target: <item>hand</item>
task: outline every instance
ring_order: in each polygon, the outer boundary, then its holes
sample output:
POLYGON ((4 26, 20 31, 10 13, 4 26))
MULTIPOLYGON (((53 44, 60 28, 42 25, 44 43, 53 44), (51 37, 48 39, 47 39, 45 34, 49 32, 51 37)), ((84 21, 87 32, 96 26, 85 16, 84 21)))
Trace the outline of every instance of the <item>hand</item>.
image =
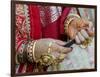
POLYGON ((68 36, 69 37, 71 38, 69 39, 75 39, 77 44, 81 44, 83 41, 89 37, 93 37, 94 35, 94 28, 92 22, 88 21, 84 19, 79 19, 77 18, 75 19, 70 23, 66 33, 68 36))
POLYGON ((32 63, 36 62, 37 63, 43 66, 47 66, 51 65, 53 68, 53 70, 57 70, 57 68, 55 67, 54 69, 54 66, 56 66, 62 61, 63 61, 63 60, 67 55, 68 53, 72 51, 72 48, 63 47, 63 45, 64 45, 67 43, 59 40, 52 39, 46 38, 48 39, 41 39, 37 40, 33 41, 35 40, 32 41, 32 40, 28 42, 26 49, 27 56, 27 60, 32 63), (49 50, 50 48, 50 52, 49 50))
POLYGON ((61 53, 62 55, 63 53, 63 57, 65 57, 67 54, 68 53, 73 50, 71 49, 73 48, 67 48, 62 46, 66 44, 65 42, 59 40, 51 39, 47 38, 49 39, 41 39, 37 40, 37 42, 35 48, 35 58, 38 59, 39 59, 41 55, 47 54, 48 52, 49 43, 52 42, 52 44, 50 48, 51 49, 50 52, 55 58, 59 57, 61 53))

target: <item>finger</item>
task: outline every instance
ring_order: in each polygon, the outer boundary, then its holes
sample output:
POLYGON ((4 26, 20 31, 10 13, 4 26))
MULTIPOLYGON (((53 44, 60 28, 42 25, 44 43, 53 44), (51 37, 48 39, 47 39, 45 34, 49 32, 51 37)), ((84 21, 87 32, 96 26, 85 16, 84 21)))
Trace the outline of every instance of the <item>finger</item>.
POLYGON ((82 42, 86 39, 80 34, 82 33, 78 32, 78 36, 81 42, 82 42))
POLYGON ((78 36, 76 34, 75 40, 77 44, 80 44, 81 42, 78 36))
POLYGON ((62 53, 66 54, 72 51, 73 48, 69 48, 61 46, 59 46, 59 50, 61 54, 62 53))
POLYGON ((88 38, 89 36, 87 32, 85 32, 87 31, 83 29, 82 28, 81 33, 84 37, 84 38, 88 38))
POLYGON ((52 47, 52 51, 55 51, 61 53, 65 53, 65 54, 70 52, 71 50, 72 52, 72 48, 69 48, 65 47, 55 44, 53 44, 52 47))
POLYGON ((55 43, 62 46, 66 44, 66 42, 58 40, 55 40, 55 43))

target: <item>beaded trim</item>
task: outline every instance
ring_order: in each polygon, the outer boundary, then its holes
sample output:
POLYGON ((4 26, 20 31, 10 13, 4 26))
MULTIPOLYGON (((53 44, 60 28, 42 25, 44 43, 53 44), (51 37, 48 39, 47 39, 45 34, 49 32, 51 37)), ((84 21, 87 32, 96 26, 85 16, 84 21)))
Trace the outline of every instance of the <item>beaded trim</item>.
MULTIPOLYGON (((27 30, 27 31, 30 35, 30 23, 29 10, 28 5, 24 5, 24 12, 26 19, 25 17, 26 24, 25 22, 27 30)), ((28 35, 28 37, 29 37, 29 36, 28 35)))
POLYGON ((28 44, 27 49, 27 56, 29 61, 32 62, 34 61, 33 56, 34 56, 33 53, 33 49, 34 41, 30 41, 28 44))

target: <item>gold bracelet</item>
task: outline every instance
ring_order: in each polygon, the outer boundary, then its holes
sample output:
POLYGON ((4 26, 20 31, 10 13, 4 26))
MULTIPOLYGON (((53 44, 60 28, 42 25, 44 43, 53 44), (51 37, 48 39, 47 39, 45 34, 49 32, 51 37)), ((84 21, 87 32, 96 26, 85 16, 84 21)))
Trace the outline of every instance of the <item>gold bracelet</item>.
POLYGON ((69 14, 67 18, 70 17, 68 18, 72 17, 81 18, 79 15, 71 13, 72 14, 69 14))
POLYGON ((34 51, 35 53, 35 48, 37 41, 38 40, 36 40, 33 45, 32 52, 33 50, 33 58, 35 62, 36 60, 35 55, 34 51))
POLYGON ((69 18, 66 22, 65 24, 64 22, 64 29, 67 30, 69 26, 69 24, 76 18, 69 18))
POLYGON ((64 23, 64 28, 66 34, 66 30, 68 29, 70 23, 76 18, 80 18, 80 16, 76 14, 69 14, 67 18, 67 22, 66 19, 64 23))
POLYGON ((34 53, 35 49, 35 45, 37 41, 38 40, 34 41, 30 41, 28 44, 27 49, 27 53, 28 61, 33 62, 35 61, 35 57, 34 53))

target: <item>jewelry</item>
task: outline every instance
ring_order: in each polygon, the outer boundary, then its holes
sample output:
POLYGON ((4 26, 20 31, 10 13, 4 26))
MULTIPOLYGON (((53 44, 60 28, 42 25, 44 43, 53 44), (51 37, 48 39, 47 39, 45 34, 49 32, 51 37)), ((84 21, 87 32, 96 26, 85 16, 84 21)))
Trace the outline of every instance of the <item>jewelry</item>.
POLYGON ((90 43, 92 42, 92 38, 90 37, 88 38, 84 41, 82 43, 80 46, 82 48, 87 48, 90 43))
POLYGON ((68 31, 69 25, 75 18, 71 18, 69 19, 64 23, 64 28, 66 34, 67 29, 68 31))
POLYGON ((16 52, 15 58, 16 64, 21 64, 19 62, 19 58, 17 57, 19 57, 17 53, 16 52))
POLYGON ((33 50, 33 57, 34 61, 36 61, 35 54, 34 55, 35 50, 35 46, 37 42, 37 40, 36 40, 33 45, 32 52, 33 50))
POLYGON ((73 17, 80 18, 80 16, 76 14, 70 13, 72 14, 69 14, 67 18, 73 17))
POLYGON ((92 41, 92 37, 89 37, 89 36, 86 32, 85 30, 81 30, 81 34, 87 39, 81 43, 83 44, 80 45, 81 48, 87 48, 88 46, 92 41))
POLYGON ((48 66, 52 64, 54 59, 52 55, 48 54, 46 55, 42 55, 38 61, 40 64, 41 65, 48 66))
POLYGON ((48 49, 48 53, 50 53, 51 49, 52 42, 50 42, 49 45, 48 49))
POLYGON ((45 55, 41 55, 40 59, 37 61, 42 65, 48 66, 51 65, 53 62, 54 56, 50 54, 51 50, 51 47, 53 42, 50 42, 49 45, 47 52, 49 52, 45 55))
POLYGON ((79 18, 80 20, 80 16, 76 14, 69 14, 66 19, 64 23, 64 25, 65 33, 66 33, 70 23, 76 18, 79 18))
POLYGON ((51 55, 50 51, 51 53, 51 47, 53 42, 50 42, 49 45, 48 49, 48 53, 46 55, 42 55, 38 61, 40 64, 41 65, 46 66, 50 66, 51 64, 52 70, 58 70, 59 68, 59 63, 63 61, 61 60, 65 60, 64 59, 65 54, 60 53, 62 54, 60 56, 56 58, 52 55, 51 55))
POLYGON ((38 40, 34 41, 30 41, 28 44, 27 49, 27 55, 28 59, 30 62, 34 62, 35 61, 35 57, 34 53, 35 49, 35 45, 37 41, 38 40))

